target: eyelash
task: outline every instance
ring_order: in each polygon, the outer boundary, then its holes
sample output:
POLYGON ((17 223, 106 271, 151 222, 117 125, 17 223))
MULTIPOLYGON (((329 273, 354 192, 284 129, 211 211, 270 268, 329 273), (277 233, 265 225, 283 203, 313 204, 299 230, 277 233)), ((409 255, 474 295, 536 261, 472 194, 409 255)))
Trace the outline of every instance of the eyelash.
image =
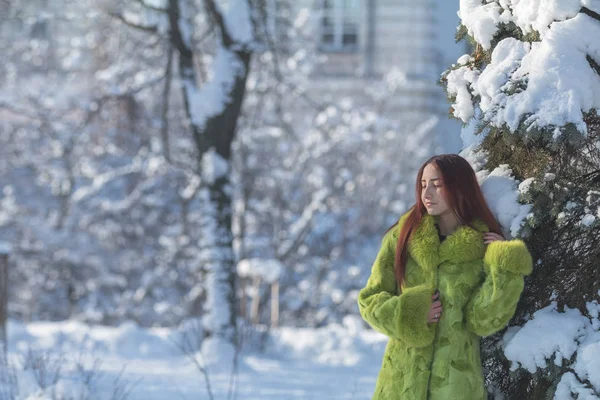
MULTIPOLYGON (((439 188, 443 186, 441 185, 434 185, 435 188, 439 188)), ((425 186, 422 186, 422 189, 425 189, 425 186)))

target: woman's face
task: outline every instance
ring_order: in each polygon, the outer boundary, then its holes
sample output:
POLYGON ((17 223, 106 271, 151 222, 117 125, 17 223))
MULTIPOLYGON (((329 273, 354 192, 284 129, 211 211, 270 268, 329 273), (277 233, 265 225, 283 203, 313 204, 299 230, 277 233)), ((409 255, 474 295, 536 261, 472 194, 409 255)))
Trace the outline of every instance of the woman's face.
POLYGON ((430 215, 438 216, 451 211, 445 199, 442 177, 441 173, 437 169, 434 164, 427 164, 424 169, 421 182, 421 200, 430 215))

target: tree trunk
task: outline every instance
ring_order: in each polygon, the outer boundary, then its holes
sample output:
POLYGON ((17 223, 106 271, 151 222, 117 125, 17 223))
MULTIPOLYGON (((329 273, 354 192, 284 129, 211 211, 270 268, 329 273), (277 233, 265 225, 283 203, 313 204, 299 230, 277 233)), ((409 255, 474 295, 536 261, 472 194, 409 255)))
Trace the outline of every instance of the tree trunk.
POLYGON ((253 325, 258 325, 259 321, 260 301, 260 289, 261 277, 256 276, 253 283, 254 291, 251 306, 251 321, 253 325))
MULTIPOLYGON (((222 16, 213 0, 204 0, 204 7, 216 29, 220 34, 220 45, 236 57, 243 69, 236 76, 226 96, 227 100, 220 113, 210 116, 204 121, 195 120, 194 99, 201 89, 197 87, 196 72, 194 68, 194 49, 190 47, 191 37, 185 37, 186 32, 180 29, 181 24, 186 24, 182 19, 179 0, 169 0, 168 9, 170 28, 170 40, 173 47, 179 54, 179 71, 186 114, 191 123, 191 128, 198 153, 198 172, 202 176, 205 156, 212 152, 228 163, 244 96, 250 63, 251 53, 242 43, 236 43, 228 31, 222 16)), ((232 243, 233 236, 231 228, 232 206, 230 183, 231 169, 228 165, 228 173, 206 183, 207 197, 206 230, 200 239, 203 256, 202 261, 205 273, 206 297, 203 320, 205 337, 218 337, 234 344, 236 339, 235 270, 232 243)))

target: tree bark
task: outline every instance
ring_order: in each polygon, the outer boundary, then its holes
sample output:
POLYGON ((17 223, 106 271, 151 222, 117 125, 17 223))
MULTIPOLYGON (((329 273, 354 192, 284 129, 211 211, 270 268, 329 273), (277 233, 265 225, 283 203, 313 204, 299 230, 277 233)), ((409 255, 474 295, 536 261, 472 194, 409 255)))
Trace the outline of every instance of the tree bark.
MULTIPOLYGON (((232 144, 234 139, 244 97, 252 52, 242 43, 236 43, 228 32, 222 16, 213 0, 204 0, 204 7, 216 29, 220 34, 220 44, 227 50, 234 54, 243 67, 243 71, 236 76, 228 94, 228 100, 220 113, 209 117, 201 124, 194 120, 191 97, 198 92, 196 72, 194 68, 194 50, 188 46, 190 41, 180 27, 181 13, 179 0, 168 0, 168 15, 170 26, 169 41, 179 55, 179 72, 182 83, 183 98, 187 116, 191 123, 191 129, 198 153, 198 173, 202 175, 202 159, 211 149, 229 164, 232 144)), ((236 339, 235 270, 232 244, 233 236, 231 227, 232 217, 232 202, 230 186, 230 167, 229 173, 207 183, 205 187, 208 192, 208 211, 206 215, 208 231, 202 235, 203 246, 212 248, 203 259, 207 297, 204 308, 204 332, 207 337, 218 336, 234 344, 236 339)))

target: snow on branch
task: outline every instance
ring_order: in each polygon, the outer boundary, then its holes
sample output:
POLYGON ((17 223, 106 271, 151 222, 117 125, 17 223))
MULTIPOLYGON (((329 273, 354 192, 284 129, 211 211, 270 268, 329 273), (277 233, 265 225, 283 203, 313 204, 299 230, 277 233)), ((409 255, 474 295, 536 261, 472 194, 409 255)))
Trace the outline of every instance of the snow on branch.
POLYGON ((259 277, 263 281, 269 283, 275 282, 279 279, 284 268, 280 261, 273 259, 250 258, 252 259, 242 259, 237 265, 237 272, 240 277, 248 278, 259 277))
POLYGON ((158 26, 154 25, 145 25, 138 21, 132 21, 132 15, 127 16, 119 13, 110 12, 109 15, 114 18, 120 21, 124 24, 137 30, 145 32, 154 34, 158 33, 158 26))
POLYGON ((512 372, 520 367, 527 369, 530 373, 534 373, 539 369, 547 368, 547 362, 553 359, 553 363, 558 366, 569 366, 568 371, 562 375, 555 394, 555 398, 572 398, 571 393, 579 393, 581 398, 598 398, 592 395, 594 391, 600 391, 600 365, 598 361, 600 353, 599 333, 600 323, 598 319, 600 308, 597 300, 585 303, 590 317, 583 315, 578 309, 565 306, 563 312, 558 311, 557 301, 553 301, 550 305, 535 312, 530 320, 522 327, 509 327, 503 338, 504 354, 511 363, 512 372), (570 365, 569 360, 575 356, 575 362, 570 365))
POLYGON ((136 163, 130 164, 117 169, 115 169, 97 176, 92 180, 92 185, 79 188, 73 193, 72 200, 74 202, 80 202, 93 195, 101 191, 109 182, 127 175, 142 171, 142 166, 140 162, 136 163))
POLYGON ((187 90, 188 98, 192 112, 192 122, 199 127, 203 127, 208 119, 221 113, 231 100, 230 96, 237 77, 243 75, 245 71, 244 66, 235 53, 223 47, 219 47, 212 66, 214 74, 211 80, 198 89, 192 81, 184 81, 187 90))
POLYGON ((588 134, 583 114, 600 108, 600 80, 596 67, 600 62, 600 21, 583 12, 581 1, 577 0, 543 2, 539 0, 526 2, 511 0, 503 2, 508 8, 503 9, 495 2, 483 4, 478 0, 462 0, 460 14, 463 23, 476 41, 485 49, 489 49, 500 23, 514 23, 524 35, 534 31, 539 34, 539 41, 527 42, 511 37, 501 40, 492 51, 490 64, 482 66, 472 59, 462 57, 459 63, 444 74, 447 84, 447 90, 453 101, 454 116, 466 122, 474 115, 473 103, 479 100, 483 120, 497 127, 507 127, 513 132, 524 125, 526 129, 546 129, 553 132, 555 139, 561 135, 565 125, 572 124, 583 134, 588 134))
POLYGON ((158 12, 164 13, 168 12, 168 9, 163 6, 165 5, 160 5, 152 4, 151 5, 149 1, 141 0, 135 0, 135 2, 136 2, 145 8, 158 12))
POLYGON ((233 41, 239 44, 247 45, 251 43, 254 37, 251 17, 248 0, 233 0, 228 2, 228 7, 225 9, 220 3, 219 5, 223 18, 223 22, 228 34, 233 41))
POLYGON ((290 252, 294 249, 296 245, 301 239, 310 226, 314 216, 324 204, 326 199, 331 194, 327 188, 324 188, 313 194, 312 202, 306 207, 298 220, 292 224, 288 230, 289 234, 289 238, 283 242, 279 248, 277 253, 280 259, 285 259, 290 252))

